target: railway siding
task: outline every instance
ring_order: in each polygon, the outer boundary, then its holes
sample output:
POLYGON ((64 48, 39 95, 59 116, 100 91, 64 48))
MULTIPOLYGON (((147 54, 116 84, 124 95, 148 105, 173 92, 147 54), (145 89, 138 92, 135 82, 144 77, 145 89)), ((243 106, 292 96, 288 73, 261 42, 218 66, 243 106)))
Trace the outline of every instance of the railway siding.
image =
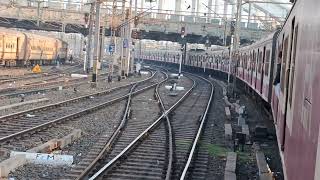
MULTIPOLYGON (((83 157, 90 156, 90 152, 94 151, 94 147, 95 148, 99 147, 99 143, 101 146, 101 139, 106 140, 112 131, 106 129, 115 128, 121 116, 123 108, 124 99, 121 103, 117 103, 95 112, 85 116, 80 117, 71 121, 67 121, 62 123, 62 124, 44 131, 40 131, 40 136, 38 132, 34 138, 38 138, 43 136, 46 132, 55 132, 54 128, 55 129, 63 127, 70 128, 69 132, 70 131, 78 126, 78 129, 83 129, 83 137, 64 149, 61 153, 72 154, 75 158, 75 163, 81 165, 79 163, 83 157), (108 123, 107 119, 111 120, 112 126, 108 123), (119 112, 117 113, 105 113, 107 112, 119 112), (92 147, 92 151, 88 152, 92 147), (114 116, 113 118, 109 116, 114 116)), ((47 174, 43 174, 42 171, 44 169, 50 169, 51 174, 47 176, 54 178, 65 176, 64 172, 70 171, 70 168, 57 167, 57 168, 35 165, 28 165, 18 169, 15 173, 9 175, 12 177, 18 177, 41 178, 39 177, 45 178, 47 174), (36 172, 29 173, 33 171, 36 172)), ((133 94, 139 94, 153 86, 154 88, 154 85, 135 91, 133 94)), ((143 81, 141 84, 144 85, 143 81)), ((45 137, 49 135, 44 136, 45 137)))

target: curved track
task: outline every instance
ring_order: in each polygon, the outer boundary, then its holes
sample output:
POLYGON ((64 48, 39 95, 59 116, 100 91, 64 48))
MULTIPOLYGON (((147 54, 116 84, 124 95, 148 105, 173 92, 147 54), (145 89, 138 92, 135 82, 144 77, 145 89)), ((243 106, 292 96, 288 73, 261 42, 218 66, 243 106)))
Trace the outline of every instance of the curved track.
MULTIPOLYGON (((122 100, 129 96, 128 92, 133 84, 129 84, 101 92, 79 97, 69 100, 36 108, 29 110, 12 114, 6 116, 0 117, 0 143, 2 143, 11 140, 16 137, 41 129, 46 128, 52 125, 63 121, 72 119, 96 110, 101 108, 112 103, 122 100)), ((154 78, 154 73, 150 78, 137 82, 142 84, 151 80, 154 78)))
POLYGON ((166 102, 160 97, 158 90, 157 89, 155 95, 159 101, 162 111, 162 115, 156 120, 126 147, 122 143, 122 151, 115 151, 116 153, 113 158, 108 158, 102 162, 106 162, 106 164, 90 177, 90 180, 97 179, 178 179, 182 173, 184 165, 187 163, 187 159, 192 141, 196 137, 198 129, 202 124, 199 117, 204 114, 211 101, 212 91, 212 87, 210 83, 199 77, 192 76, 194 83, 192 87, 172 105, 172 97, 165 100, 171 99, 170 101, 166 102), (177 146, 178 141, 190 141, 189 146, 177 146))
MULTIPOLYGON (((72 179, 76 178, 79 179, 84 179, 96 168, 101 165, 101 161, 107 161, 111 159, 119 153, 123 148, 129 144, 131 140, 135 138, 139 133, 143 131, 146 126, 151 123, 149 118, 140 117, 144 114, 135 115, 136 111, 136 108, 143 109, 154 112, 158 110, 157 103, 152 100, 153 92, 150 88, 154 87, 159 83, 166 80, 162 78, 159 81, 159 77, 156 74, 155 79, 158 79, 157 82, 150 81, 144 84, 137 84, 131 88, 129 97, 127 103, 126 108, 123 114, 122 120, 113 134, 109 139, 102 137, 99 140, 91 149, 86 158, 73 168, 67 177, 67 178, 72 179), (133 96, 138 97, 133 99, 133 96), (131 118, 133 116, 136 118, 131 118)), ((157 114, 152 114, 149 117, 157 116, 157 114)))

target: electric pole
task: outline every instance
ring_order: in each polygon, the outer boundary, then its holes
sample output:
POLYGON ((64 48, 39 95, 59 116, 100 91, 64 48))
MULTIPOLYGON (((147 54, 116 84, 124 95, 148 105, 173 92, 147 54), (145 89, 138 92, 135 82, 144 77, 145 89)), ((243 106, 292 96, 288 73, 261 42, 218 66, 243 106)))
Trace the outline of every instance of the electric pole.
MULTIPOLYGON (((116 1, 118 0, 113 0, 112 9, 111 26, 110 24, 111 34, 111 40, 110 44, 109 51, 111 54, 111 59, 109 63, 109 69, 108 82, 111 82, 112 80, 112 76, 114 72, 113 66, 115 61, 114 58, 115 58, 114 53, 115 49, 116 49, 115 45, 115 41, 116 25, 115 19, 116 7, 116 1)), ((121 69, 120 70, 121 72, 121 69)))
POLYGON ((133 42, 134 43, 131 37, 131 24, 133 23, 129 22, 129 19, 132 19, 132 0, 130 0, 129 5, 128 16, 129 14, 127 21, 127 34, 128 46, 128 50, 127 55, 128 53, 127 60, 127 75, 131 74, 133 70, 133 60, 132 55, 133 57, 133 52, 130 46, 133 42), (130 38, 130 42, 129 40, 130 38))
POLYGON ((179 60, 179 76, 181 75, 182 63, 183 59, 183 55, 185 54, 186 47, 185 38, 184 40, 185 34, 185 27, 181 27, 181 54, 179 60))
POLYGON ((99 60, 99 65, 100 69, 102 68, 102 64, 104 56, 105 51, 104 49, 105 45, 104 47, 105 43, 105 28, 107 23, 106 16, 104 17, 104 21, 101 22, 100 33, 100 40, 99 45, 100 43, 99 54, 98 58, 99 60))
POLYGON ((234 74, 233 87, 233 91, 235 91, 236 87, 236 77, 238 61, 238 51, 240 44, 240 27, 241 21, 242 5, 242 0, 237 0, 237 16, 235 36, 235 41, 234 45, 235 53, 235 57, 236 59, 234 61, 234 74))
POLYGON ((230 53, 229 69, 228 80, 228 86, 230 86, 230 78, 231 72, 233 75, 233 79, 232 92, 234 95, 234 93, 236 86, 236 73, 237 63, 237 59, 232 59, 235 58, 237 58, 237 54, 236 56, 240 44, 240 32, 241 14, 242 4, 242 0, 237 0, 237 6, 236 21, 234 26, 233 25, 234 34, 235 35, 231 36, 230 53), (232 51, 234 51, 234 53, 233 53, 235 56, 233 57, 232 58, 232 51), (234 27, 235 25, 237 27, 234 27))
POLYGON ((38 0, 37 3, 37 26, 40 27, 40 19, 41 21, 40 12, 40 4, 44 2, 45 1, 42 1, 38 0))
MULTIPOLYGON (((122 27, 121 28, 121 40, 120 47, 121 51, 120 62, 119 74, 118 81, 120 81, 122 77, 123 75, 124 77, 124 58, 125 60, 124 56, 125 52, 124 46, 125 42, 125 26, 124 26, 122 27)), ((125 8, 125 0, 122 0, 122 24, 126 23, 125 22, 126 17, 125 8)))
POLYGON ((89 32, 87 40, 86 57, 86 72, 89 74, 92 62, 91 63, 92 57, 91 59, 92 41, 93 25, 93 17, 95 6, 95 2, 92 2, 91 4, 89 18, 89 32))
POLYGON ((97 0, 96 3, 95 26, 95 32, 94 41, 95 45, 93 57, 94 62, 93 63, 93 67, 92 82, 95 83, 97 82, 97 77, 99 62, 99 50, 100 48, 99 43, 100 25, 100 0, 97 0))

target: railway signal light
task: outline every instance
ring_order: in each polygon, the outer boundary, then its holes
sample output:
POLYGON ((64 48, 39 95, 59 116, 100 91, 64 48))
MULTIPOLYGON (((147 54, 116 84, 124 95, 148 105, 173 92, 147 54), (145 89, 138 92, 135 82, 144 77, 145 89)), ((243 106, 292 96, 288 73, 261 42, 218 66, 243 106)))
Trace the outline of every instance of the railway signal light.
POLYGON ((230 28, 230 34, 233 35, 234 35, 236 22, 235 21, 231 21, 230 28))
POLYGON ((86 25, 87 24, 89 19, 89 13, 85 13, 84 15, 84 19, 86 25))
POLYGON ((139 22, 139 17, 137 15, 134 19, 134 25, 137 26, 138 26, 139 22))
POLYGON ((181 27, 181 35, 182 37, 185 36, 185 27, 181 27))

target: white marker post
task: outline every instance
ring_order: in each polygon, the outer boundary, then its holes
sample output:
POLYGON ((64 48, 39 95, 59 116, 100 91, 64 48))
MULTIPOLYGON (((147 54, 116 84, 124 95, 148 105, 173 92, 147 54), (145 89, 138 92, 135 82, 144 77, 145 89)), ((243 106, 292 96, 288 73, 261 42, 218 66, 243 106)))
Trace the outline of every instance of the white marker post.
POLYGON ((182 52, 181 52, 179 60, 179 78, 181 74, 182 58, 182 52))
POLYGON ((18 155, 25 155, 27 162, 36 164, 40 164, 58 166, 71 166, 73 162, 73 156, 69 155, 59 155, 51 154, 39 153, 21 152, 15 151, 11 151, 10 156, 11 157, 18 155))

